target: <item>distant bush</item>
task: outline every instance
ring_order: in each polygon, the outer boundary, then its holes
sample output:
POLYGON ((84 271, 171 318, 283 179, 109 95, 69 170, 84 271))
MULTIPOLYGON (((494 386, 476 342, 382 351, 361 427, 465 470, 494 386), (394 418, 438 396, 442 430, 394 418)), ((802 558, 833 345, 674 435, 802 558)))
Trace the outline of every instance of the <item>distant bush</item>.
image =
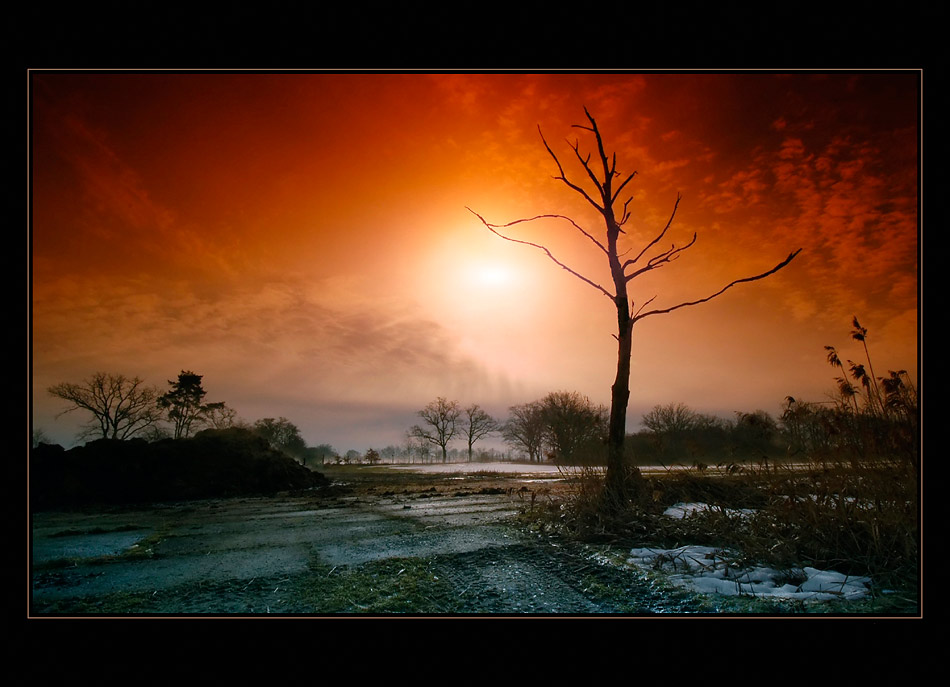
POLYGON ((322 474, 307 469, 285 454, 271 448, 263 438, 245 428, 205 430, 188 439, 166 439, 151 443, 140 439, 122 440, 100 439, 67 451, 57 445, 40 444, 31 452, 30 476, 31 506, 37 511, 95 503, 118 504, 184 500, 268 493, 327 485, 328 481, 322 474))

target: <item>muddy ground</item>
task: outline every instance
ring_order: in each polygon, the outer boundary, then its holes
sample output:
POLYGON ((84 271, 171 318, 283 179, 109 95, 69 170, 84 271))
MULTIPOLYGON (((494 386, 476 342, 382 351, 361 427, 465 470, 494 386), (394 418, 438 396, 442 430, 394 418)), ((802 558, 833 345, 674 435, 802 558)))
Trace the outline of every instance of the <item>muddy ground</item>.
POLYGON ((148 508, 115 508, 34 514, 32 522, 31 616, 194 614, 297 614, 320 615, 357 614, 568 614, 572 615, 686 613, 714 610, 689 595, 656 587, 637 572, 620 565, 622 548, 612 563, 610 546, 594 547, 541 533, 522 517, 542 502, 557 498, 562 482, 525 475, 461 476, 353 470, 336 474, 333 488, 265 497, 220 499, 155 505, 148 508))

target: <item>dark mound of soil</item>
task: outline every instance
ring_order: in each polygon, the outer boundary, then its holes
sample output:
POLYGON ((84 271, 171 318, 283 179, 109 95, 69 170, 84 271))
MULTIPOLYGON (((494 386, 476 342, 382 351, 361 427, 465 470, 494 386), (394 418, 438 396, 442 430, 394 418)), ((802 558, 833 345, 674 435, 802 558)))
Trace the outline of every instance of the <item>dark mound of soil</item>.
POLYGON ((67 451, 60 446, 41 444, 32 451, 30 471, 31 501, 34 511, 94 504, 126 504, 263 494, 325 486, 330 483, 323 474, 311 471, 283 453, 270 448, 264 439, 245 429, 204 430, 192 438, 149 442, 139 439, 121 441, 101 439, 67 451))

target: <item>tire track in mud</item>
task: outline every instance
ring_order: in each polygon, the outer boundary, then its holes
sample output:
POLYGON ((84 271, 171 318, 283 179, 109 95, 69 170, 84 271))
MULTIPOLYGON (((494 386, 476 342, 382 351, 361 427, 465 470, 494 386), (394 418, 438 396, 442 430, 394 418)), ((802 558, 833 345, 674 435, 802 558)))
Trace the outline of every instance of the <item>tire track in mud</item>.
MULTIPOLYGON (((451 592, 443 594, 441 611, 451 614, 530 615, 573 615, 627 614, 644 615, 697 612, 696 602, 687 595, 651 586, 638 572, 606 563, 596 552, 576 542, 560 541, 554 537, 529 533, 517 527, 512 518, 525 507, 526 501, 509 490, 501 495, 465 494, 446 495, 426 494, 368 504, 368 509, 394 519, 412 520, 420 530, 413 536, 414 548, 410 556, 425 561, 434 578, 451 587, 451 592)), ((409 551, 390 549, 385 554, 404 555, 409 551)))
POLYGON ((574 543, 555 544, 544 538, 508 546, 440 557, 432 562, 432 569, 450 580, 459 597, 463 612, 511 615, 542 615, 555 614, 577 616, 612 614, 633 615, 651 615, 675 613, 695 613, 699 607, 689 595, 653 586, 635 571, 606 563, 592 551, 574 543))

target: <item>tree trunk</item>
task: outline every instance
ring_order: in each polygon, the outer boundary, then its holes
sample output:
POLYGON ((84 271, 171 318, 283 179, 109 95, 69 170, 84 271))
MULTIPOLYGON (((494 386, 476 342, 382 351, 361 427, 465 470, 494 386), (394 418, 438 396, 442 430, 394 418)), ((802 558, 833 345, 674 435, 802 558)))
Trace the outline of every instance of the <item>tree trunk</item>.
POLYGON ((616 377, 611 389, 611 405, 607 443, 607 471, 605 481, 605 495, 608 501, 618 506, 630 496, 628 480, 631 471, 627 464, 624 445, 626 433, 626 415, 630 393, 630 371, 632 348, 632 326, 625 289, 624 293, 615 300, 618 313, 618 353, 616 377))

